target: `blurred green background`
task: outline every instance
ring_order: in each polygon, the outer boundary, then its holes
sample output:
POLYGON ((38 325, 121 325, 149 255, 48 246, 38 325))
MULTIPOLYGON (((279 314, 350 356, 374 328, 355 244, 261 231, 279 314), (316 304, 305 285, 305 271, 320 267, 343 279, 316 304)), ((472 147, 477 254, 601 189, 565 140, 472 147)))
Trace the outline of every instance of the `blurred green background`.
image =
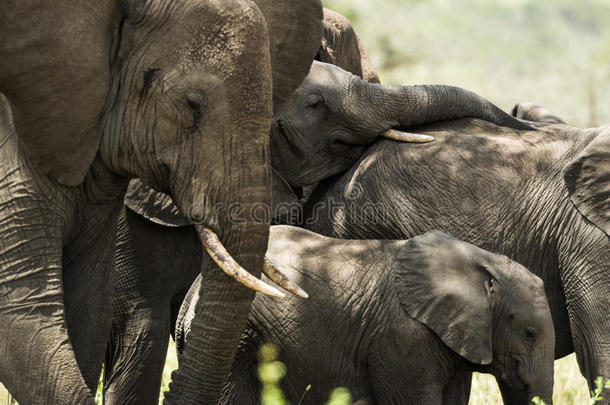
POLYGON ((324 6, 340 12, 350 19, 369 53, 382 81, 389 84, 425 84, 432 83, 456 85, 479 93, 508 111, 518 102, 531 101, 544 105, 574 126, 595 126, 610 123, 610 0, 323 0, 324 6))

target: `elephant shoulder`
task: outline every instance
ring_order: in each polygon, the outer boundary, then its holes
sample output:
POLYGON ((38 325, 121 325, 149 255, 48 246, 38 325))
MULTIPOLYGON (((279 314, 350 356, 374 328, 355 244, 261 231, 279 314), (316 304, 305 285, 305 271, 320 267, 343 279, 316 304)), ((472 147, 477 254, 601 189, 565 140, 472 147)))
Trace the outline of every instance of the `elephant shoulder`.
POLYGON ((187 226, 189 223, 180 212, 170 196, 152 189, 143 183, 139 179, 135 179, 130 182, 124 201, 125 206, 152 222, 166 226, 174 227, 187 226))

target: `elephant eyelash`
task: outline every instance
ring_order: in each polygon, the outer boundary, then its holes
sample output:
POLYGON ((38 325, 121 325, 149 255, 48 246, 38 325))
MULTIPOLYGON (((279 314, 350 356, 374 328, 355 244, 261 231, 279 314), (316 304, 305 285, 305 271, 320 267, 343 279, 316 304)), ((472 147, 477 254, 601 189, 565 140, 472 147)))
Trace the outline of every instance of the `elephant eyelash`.
POLYGON ((198 129, 203 113, 202 109, 207 105, 207 98, 202 94, 192 94, 186 96, 186 102, 193 114, 193 129, 198 129))

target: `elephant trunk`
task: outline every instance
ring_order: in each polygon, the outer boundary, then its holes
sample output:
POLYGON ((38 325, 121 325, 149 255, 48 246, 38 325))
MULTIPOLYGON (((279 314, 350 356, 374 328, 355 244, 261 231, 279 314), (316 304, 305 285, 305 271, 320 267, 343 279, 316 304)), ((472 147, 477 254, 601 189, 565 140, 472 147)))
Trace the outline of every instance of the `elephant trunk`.
POLYGON ((531 364, 529 372, 530 376, 530 382, 528 385, 528 395, 527 400, 531 402, 531 399, 536 396, 540 397, 547 404, 552 404, 554 376, 554 341, 547 345, 535 356, 535 360, 531 364))
MULTIPOLYGON (((179 369, 173 373, 170 392, 166 394, 165 404, 209 404, 216 403, 228 374, 244 328, 255 292, 251 289, 235 281, 237 275, 246 271, 251 274, 251 279, 260 282, 267 245, 270 224, 271 184, 267 138, 253 139, 248 140, 246 151, 233 148, 224 175, 226 188, 223 200, 216 198, 213 205, 204 205, 207 209, 213 209, 212 213, 203 212, 204 220, 195 227, 208 254, 223 268, 224 272, 215 265, 204 265, 202 269, 202 280, 188 343, 181 357, 179 369), (218 232, 218 240, 212 230, 218 232)), ((242 126, 234 132, 239 135, 242 129, 250 133, 268 133, 270 120, 262 120, 255 125, 244 126, 242 121, 242 126)), ((202 262, 209 264, 209 259, 202 262)))
POLYGON ((547 404, 552 404, 554 373, 553 367, 554 353, 554 344, 540 349, 526 362, 521 362, 517 361, 516 372, 516 378, 521 382, 522 386, 518 387, 503 379, 498 379, 498 384, 500 388, 504 403, 508 405, 515 405, 531 403, 534 397, 538 397, 543 400, 547 404))
MULTIPOLYGON (((228 373, 247 319, 254 294, 253 290, 237 283, 228 275, 220 271, 214 265, 202 269, 202 278, 192 326, 189 336, 189 343, 180 359, 180 368, 173 373, 171 389, 165 399, 166 403, 194 404, 205 403, 216 403, 225 378, 228 373)), ((268 226, 264 224, 251 224, 243 226, 236 226, 229 238, 224 239, 224 244, 239 262, 257 277, 261 275, 264 253, 268 236, 268 226)))
POLYGON ((403 129, 433 122, 471 117, 483 119, 500 125, 522 130, 528 130, 532 128, 511 116, 484 98, 472 92, 458 87, 442 85, 429 85, 399 86, 372 84, 359 79, 354 79, 351 84, 351 93, 353 97, 342 105, 352 116, 371 118, 382 126, 381 131, 391 128, 399 128, 403 129))

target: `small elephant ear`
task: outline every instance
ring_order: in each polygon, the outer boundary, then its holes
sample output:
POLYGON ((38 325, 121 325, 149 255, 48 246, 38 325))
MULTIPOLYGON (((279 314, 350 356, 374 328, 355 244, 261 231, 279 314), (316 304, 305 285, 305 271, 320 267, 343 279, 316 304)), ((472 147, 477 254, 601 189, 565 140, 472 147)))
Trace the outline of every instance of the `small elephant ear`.
POLYGON ((466 359, 476 364, 489 364, 492 360, 492 313, 488 283, 492 276, 477 262, 488 253, 474 246, 437 231, 431 231, 409 240, 397 255, 394 267, 394 274, 399 300, 405 312, 434 331, 446 345, 466 359))
POLYGON ((322 34, 322 5, 320 0, 254 0, 265 17, 269 31, 273 86, 273 100, 274 106, 279 106, 290 97, 307 75, 321 42, 322 34))
POLYGON ((610 127, 607 127, 604 131, 591 141, 592 142, 563 169, 563 175, 571 200, 582 215, 603 231, 606 235, 610 236, 610 127))
POLYGON ((139 179, 135 179, 130 182, 124 201, 125 206, 140 215, 155 223, 165 226, 174 227, 178 227, 191 225, 187 219, 182 215, 170 196, 152 189, 143 183, 139 179))
POLYGON ((379 79, 366 51, 349 20, 341 14, 329 9, 324 9, 324 32, 321 47, 316 58, 318 60, 325 63, 329 63, 337 66, 372 83, 380 83, 379 79))

